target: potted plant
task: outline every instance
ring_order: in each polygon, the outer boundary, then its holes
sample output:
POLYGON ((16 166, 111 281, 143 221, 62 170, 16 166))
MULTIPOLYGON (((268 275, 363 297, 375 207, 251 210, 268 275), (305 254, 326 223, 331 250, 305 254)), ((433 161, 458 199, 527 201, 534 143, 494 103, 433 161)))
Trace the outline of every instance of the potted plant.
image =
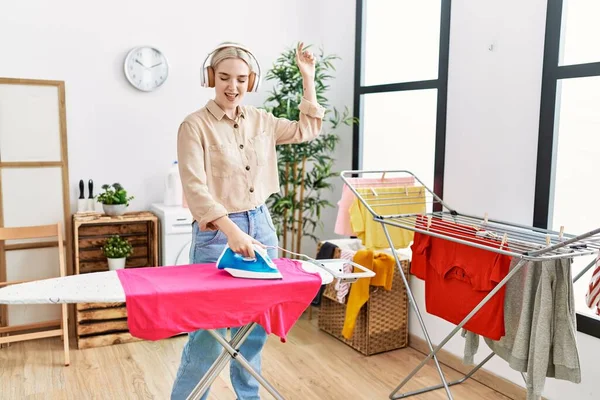
POLYGON ((112 185, 105 184, 101 187, 105 191, 97 196, 97 201, 101 203, 105 214, 113 216, 123 215, 125 213, 130 201, 135 197, 131 196, 127 197, 127 191, 119 183, 115 183, 112 185))
POLYGON ((107 257, 108 261, 109 270, 113 271, 119 269, 124 269, 127 257, 133 254, 133 247, 127 240, 117 235, 114 235, 107 239, 102 249, 103 254, 107 257))
MULTIPOLYGON (((338 174, 333 169, 334 160, 332 155, 340 138, 332 132, 342 124, 350 126, 358 122, 358 118, 353 118, 347 108, 342 112, 330 106, 324 94, 329 88, 327 80, 331 79, 335 68, 332 62, 340 57, 333 55, 325 55, 322 49, 316 58, 315 73, 315 86, 318 103, 326 109, 326 121, 329 129, 324 124, 320 135, 313 141, 300 144, 277 146, 279 175, 282 191, 269 197, 267 202, 279 235, 283 236, 283 247, 301 253, 301 241, 304 236, 317 240, 314 232, 318 225, 322 227, 321 217, 322 209, 334 206, 322 196, 323 190, 332 190, 331 180, 338 174), (288 248, 288 239, 292 245, 288 248)), ((295 46, 284 51, 266 75, 266 80, 276 81, 263 107, 276 116, 299 121, 298 107, 302 96, 302 78, 295 60, 295 46)))

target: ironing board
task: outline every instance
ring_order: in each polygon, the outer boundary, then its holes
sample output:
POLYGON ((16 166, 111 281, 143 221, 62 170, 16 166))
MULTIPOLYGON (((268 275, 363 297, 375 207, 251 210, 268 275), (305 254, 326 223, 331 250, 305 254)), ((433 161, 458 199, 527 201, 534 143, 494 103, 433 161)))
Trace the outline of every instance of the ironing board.
MULTIPOLYGON (((125 302, 125 293, 116 271, 104 271, 42 280, 18 284, 8 286, 0 289, 0 304, 51 304, 74 303, 106 303, 125 302)), ((309 272, 317 272, 321 276, 322 284, 327 284, 333 281, 333 275, 327 271, 317 267, 312 262, 301 261, 303 269, 309 272)))
MULTIPOLYGON (((0 304, 49 304, 103 302, 125 302, 126 298, 124 290, 116 271, 107 271, 47 279, 12 285, 0 289, 0 304)), ((239 347, 246 339, 257 324, 253 322, 242 327, 229 342, 214 330, 207 330, 224 348, 220 355, 200 381, 187 399, 199 399, 208 389, 228 362, 233 359, 240 363, 276 399, 284 399, 273 386, 251 367, 247 361, 239 352, 239 347)), ((349 262, 364 272, 349 273, 343 273, 343 261, 337 260, 315 260, 311 261, 299 261, 303 269, 308 272, 318 273, 321 278, 322 285, 331 283, 334 277, 351 282, 363 277, 373 277, 374 273, 355 263, 349 262)))

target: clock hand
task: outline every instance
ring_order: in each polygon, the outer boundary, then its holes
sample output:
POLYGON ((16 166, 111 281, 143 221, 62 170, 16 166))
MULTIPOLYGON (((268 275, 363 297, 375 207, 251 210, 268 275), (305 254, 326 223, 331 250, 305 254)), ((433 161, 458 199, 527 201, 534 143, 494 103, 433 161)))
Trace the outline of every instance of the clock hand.
POLYGON ((155 67, 164 64, 162 62, 157 64, 156 64, 150 67, 150 68, 154 68, 155 67))
POLYGON ((143 64, 137 59, 134 61, 136 62, 141 65, 143 65, 141 66, 147 69, 149 68, 147 67, 143 64))

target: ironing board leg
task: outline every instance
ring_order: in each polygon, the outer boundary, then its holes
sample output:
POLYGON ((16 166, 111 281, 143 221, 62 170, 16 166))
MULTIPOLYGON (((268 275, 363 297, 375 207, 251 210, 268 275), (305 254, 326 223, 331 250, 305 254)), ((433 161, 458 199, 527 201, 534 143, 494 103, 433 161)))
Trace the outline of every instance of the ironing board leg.
POLYGON ((212 329, 208 331, 224 348, 220 355, 187 398, 189 400, 197 400, 201 398, 217 377, 222 369, 227 365, 231 358, 239 362, 251 375, 255 377, 260 384, 277 400, 284 400, 284 398, 277 392, 275 388, 266 381, 260 374, 256 372, 248 362, 241 354, 238 349, 241 344, 246 340, 256 323, 251 323, 239 329, 235 336, 229 342, 212 329))
MULTIPOLYGON (((225 348, 224 348, 219 356, 212 365, 189 395, 187 400, 195 400, 200 399, 212 384, 219 374, 222 369, 226 366, 231 356, 225 348)), ((234 347, 239 347, 249 334, 253 325, 249 324, 239 329, 236 335, 231 340, 231 345, 234 347)), ((214 337, 221 337, 218 333, 213 330, 209 330, 209 333, 214 337)))
MULTIPOLYGON (((277 400, 284 400, 283 396, 280 395, 272 385, 257 372, 253 369, 249 362, 222 337, 219 335, 215 335, 216 339, 220 342, 225 349, 232 354, 232 358, 239 362, 256 380, 277 400)), ((251 328, 253 328, 255 324, 253 323, 251 328)))

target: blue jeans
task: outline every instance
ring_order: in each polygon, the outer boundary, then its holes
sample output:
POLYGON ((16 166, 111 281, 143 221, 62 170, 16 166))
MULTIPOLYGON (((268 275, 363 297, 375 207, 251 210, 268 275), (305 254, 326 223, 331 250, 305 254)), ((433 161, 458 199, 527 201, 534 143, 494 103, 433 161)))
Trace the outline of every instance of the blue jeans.
MULTIPOLYGON (((181 361, 171 395, 172 400, 186 399, 220 354, 223 348, 206 330, 199 330, 190 333, 182 354, 181 361)), ((244 212, 229 214, 229 218, 242 230, 263 244, 273 247, 279 243, 273 223, 267 207, 263 205, 255 209, 244 212)), ((190 259, 192 264, 216 262, 227 243, 227 237, 220 231, 200 231, 197 222, 193 222, 193 235, 190 253, 190 259)), ((258 399, 259 383, 238 362, 230 360, 230 374, 232 385, 239 400, 253 400, 258 399)), ((267 334, 261 326, 256 325, 239 349, 241 353, 255 370, 260 373, 261 365, 261 351, 267 339, 267 334)), ((271 258, 277 258, 277 249, 268 249, 268 253, 271 258)), ((240 327, 231 327, 231 338, 235 335, 240 327)), ((218 329, 219 334, 225 337, 226 329, 218 329)), ((208 395, 208 390, 201 399, 206 399, 208 395)))

